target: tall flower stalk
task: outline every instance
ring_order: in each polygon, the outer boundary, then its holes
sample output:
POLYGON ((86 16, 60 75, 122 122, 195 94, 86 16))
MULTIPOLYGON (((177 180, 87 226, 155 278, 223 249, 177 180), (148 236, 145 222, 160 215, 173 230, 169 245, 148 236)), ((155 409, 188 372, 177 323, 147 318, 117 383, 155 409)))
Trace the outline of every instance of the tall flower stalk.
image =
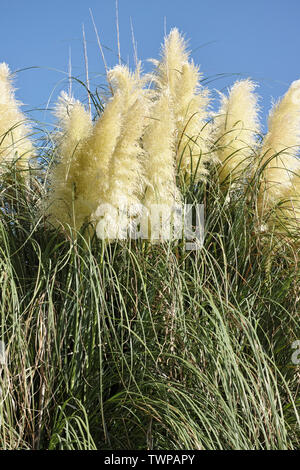
POLYGON ((144 178, 143 163, 144 152, 141 145, 141 138, 145 128, 149 104, 146 98, 147 92, 143 87, 145 80, 141 78, 139 66, 134 74, 126 66, 117 66, 110 73, 110 78, 122 102, 122 124, 120 133, 110 160, 106 190, 99 201, 99 205, 93 217, 98 220, 97 233, 100 238, 105 238, 110 240, 124 237, 131 225, 131 220, 139 215, 141 197, 144 190, 144 178), (113 208, 113 214, 111 209, 105 210, 105 207, 113 208), (117 211, 119 216, 116 218, 117 211))
POLYGON ((174 135, 175 127, 174 116, 170 104, 170 97, 167 87, 159 96, 157 101, 151 110, 150 121, 143 137, 143 147, 146 154, 145 159, 145 173, 147 181, 147 186, 144 198, 142 202, 150 216, 156 206, 161 206, 167 213, 169 219, 158 228, 154 230, 148 226, 148 216, 144 221, 144 230, 152 238, 156 236, 162 239, 167 239, 171 236, 173 227, 176 231, 180 221, 176 219, 175 205, 180 203, 181 199, 180 193, 176 185, 175 162, 174 156, 175 154, 174 135))
POLYGON ((203 179, 207 173, 206 163, 211 160, 210 145, 210 133, 211 127, 208 122, 209 115, 208 111, 209 101, 209 95, 208 90, 203 87, 200 82, 202 76, 199 72, 199 70, 189 58, 189 53, 187 50, 187 43, 175 27, 166 38, 162 50, 162 57, 160 61, 154 61, 156 68, 154 79, 158 89, 162 92, 167 89, 169 90, 170 102, 170 106, 174 115, 176 138, 176 161, 181 173, 190 176, 196 181, 203 179))
POLYGON ((116 91, 113 96, 106 104, 102 114, 94 125, 93 130, 82 146, 81 152, 85 161, 85 167, 82 173, 79 197, 83 204, 86 203, 89 209, 89 220, 93 222, 95 212, 100 203, 104 200, 109 187, 109 176, 111 159, 121 132, 123 103, 123 99, 120 92, 116 91))
POLYGON ((88 203, 80 197, 82 190, 82 175, 84 174, 87 164, 86 155, 82 150, 85 142, 92 132, 92 123, 90 115, 79 101, 62 92, 56 107, 55 114, 58 119, 59 130, 56 134, 54 138, 58 160, 51 173, 50 178, 50 189, 46 204, 47 205, 46 212, 49 217, 49 221, 54 225, 69 225, 76 229, 80 228, 85 220, 89 217, 90 211, 88 203))
POLYGON ((298 153, 300 146, 300 80, 293 82, 289 89, 282 99, 277 102, 273 107, 270 113, 268 121, 268 132, 264 139, 260 156, 260 164, 263 178, 259 196, 258 206, 260 215, 273 208, 282 200, 286 199, 291 201, 290 214, 294 213, 295 216, 299 218, 299 185, 300 161, 298 153))
POLYGON ((257 146, 257 135, 260 131, 259 118, 258 96, 254 92, 256 85, 250 79, 237 81, 230 90, 228 96, 221 94, 221 106, 215 118, 215 127, 214 132, 215 146, 220 164, 219 174, 220 182, 229 181, 235 181, 245 173, 245 169, 254 164, 255 150, 257 146))
POLYGON ((1 63, 0 66, 0 163, 11 163, 15 161, 19 170, 28 170, 29 166, 29 159, 34 155, 33 146, 28 136, 30 131, 27 119, 20 109, 21 103, 15 99, 15 91, 13 85, 13 78, 8 66, 6 63, 1 63))

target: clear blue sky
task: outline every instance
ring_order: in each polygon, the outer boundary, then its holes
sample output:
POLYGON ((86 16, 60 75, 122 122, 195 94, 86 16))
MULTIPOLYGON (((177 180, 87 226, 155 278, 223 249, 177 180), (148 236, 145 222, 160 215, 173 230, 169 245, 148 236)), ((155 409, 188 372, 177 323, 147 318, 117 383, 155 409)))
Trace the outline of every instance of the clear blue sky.
MULTIPOLYGON (((138 46, 138 56, 143 62, 148 58, 157 57, 164 34, 164 20, 168 31, 176 25, 189 39, 195 62, 201 65, 202 72, 207 76, 225 73, 251 77, 260 83, 259 92, 262 96, 263 118, 267 114, 272 98, 276 99, 282 95, 293 80, 300 78, 300 36, 299 32, 300 14, 300 0, 294 0, 142 0, 119 0, 119 14, 121 53, 124 60, 133 65, 133 55, 130 22, 131 17, 138 46)), ((19 72, 16 84, 18 98, 25 103, 25 110, 44 107, 51 96, 50 107, 60 90, 68 86, 65 80, 71 47, 73 75, 84 79, 84 62, 82 40, 82 23, 85 27, 92 89, 104 83, 104 70, 89 13, 91 7, 103 45, 108 63, 112 67, 117 61, 117 49, 115 19, 115 0, 26 0, 1 1, 1 22, 0 35, 1 53, 0 60, 8 63, 13 71, 34 66, 39 67, 19 72)), ((233 75, 210 83, 210 88, 223 89, 232 84, 237 77, 233 75)), ((33 116, 51 123, 50 112, 34 112, 33 116)), ((83 89, 76 89, 77 98, 84 98, 83 89)))

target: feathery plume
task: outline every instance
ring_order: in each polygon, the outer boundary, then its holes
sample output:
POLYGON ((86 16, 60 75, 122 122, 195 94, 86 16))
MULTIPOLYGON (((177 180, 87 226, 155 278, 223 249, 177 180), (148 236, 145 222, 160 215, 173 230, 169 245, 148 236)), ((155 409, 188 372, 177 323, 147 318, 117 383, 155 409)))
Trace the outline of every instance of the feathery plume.
POLYGON ((92 131, 92 124, 90 116, 81 103, 73 98, 62 92, 58 100, 56 107, 55 114, 58 119, 60 130, 56 135, 55 139, 59 160, 52 171, 50 178, 50 191, 47 201, 48 207, 46 211, 50 216, 50 220, 53 225, 68 224, 77 229, 79 229, 86 218, 90 215, 88 204, 79 197, 82 188, 81 181, 87 162, 82 150, 85 141, 90 135, 92 131))
POLYGON ((188 63, 189 55, 186 49, 187 46, 185 40, 179 32, 177 28, 173 28, 165 39, 162 49, 162 56, 161 61, 153 60, 152 61, 156 66, 156 80, 160 89, 169 88, 172 97, 176 97, 180 81, 180 77, 183 65, 188 63))
POLYGON ((282 99, 277 102, 273 107, 270 113, 268 121, 268 132, 263 141, 260 159, 260 163, 262 168, 263 182, 259 196, 258 207, 261 214, 267 209, 274 207, 282 198, 293 198, 299 190, 299 183, 300 161, 298 154, 300 146, 300 79, 293 82, 289 89, 282 99))
POLYGON ((221 95, 221 107, 215 118, 215 123, 214 136, 218 159, 222 166, 219 171, 219 177, 221 182, 229 179, 233 180, 244 172, 254 156, 254 149, 256 145, 256 137, 260 130, 258 114, 259 113, 258 100, 258 96, 254 92, 256 85, 249 79, 236 82, 229 91, 229 96, 221 95))
POLYGON ((189 60, 189 52, 187 52, 187 43, 175 27, 165 39, 162 51, 162 58, 160 62, 153 61, 156 65, 156 71, 154 77, 158 90, 163 91, 165 88, 169 90, 170 101, 175 120, 176 142, 176 156, 177 164, 183 174, 185 173, 193 177, 196 181, 204 178, 207 172, 206 164, 211 158, 209 151, 210 144, 209 139, 210 131, 210 127, 207 122, 208 117, 209 95, 208 90, 203 87, 200 82, 202 76, 199 72, 199 68, 195 66, 193 62, 189 60))
MULTIPOLYGON (((122 99, 122 124, 121 131, 116 143, 110 162, 108 176, 108 188, 104 193, 99 206, 95 212, 94 217, 99 222, 99 219, 102 215, 101 211, 106 204, 118 210, 133 210, 132 217, 135 217, 134 208, 138 211, 144 181, 142 167, 142 161, 143 151, 141 147, 140 139, 145 127, 148 104, 145 96, 146 92, 143 88, 144 81, 141 78, 139 69, 133 75, 126 66, 116 66, 110 73, 111 82, 122 99)), ((106 212, 104 217, 97 225, 97 233, 100 238, 104 237, 108 239, 122 238, 129 227, 128 223, 127 214, 121 215, 117 221, 112 217, 110 213, 106 212)))
MULTIPOLYGON (((176 185, 174 153, 175 153, 174 138, 175 123, 173 113, 170 107, 170 101, 169 90, 166 88, 160 95, 158 100, 153 107, 150 120, 143 137, 143 147, 146 154, 145 159, 145 175, 148 183, 144 197, 143 204, 150 215, 155 205, 162 205, 167 211, 170 218, 169 222, 163 225, 156 235, 163 239, 168 239, 171 234, 170 228, 172 223, 176 232, 180 223, 173 211, 175 205, 180 203, 180 193, 176 185)), ((143 231, 149 235, 148 218, 143 220, 143 231)), ((154 236, 150 226, 150 239, 154 236)))
POLYGON ((28 137, 30 129, 27 123, 27 119, 20 110, 21 103, 16 100, 12 80, 12 76, 8 66, 6 63, 1 63, 0 66, 0 161, 7 162, 11 162, 17 159, 17 167, 20 169, 28 169, 29 158, 33 156, 33 146, 28 137))
POLYGON ((95 124, 91 134, 82 145, 81 153, 85 156, 85 166, 80 179, 80 191, 78 198, 89 207, 90 215, 91 219, 99 204, 104 199, 109 187, 109 170, 112 156, 119 136, 121 131, 123 102, 122 96, 120 92, 116 91, 111 99, 107 103, 102 114, 95 124))
POLYGON ((182 170, 189 174, 194 176, 196 180, 203 179, 207 172, 205 164, 212 158, 209 149, 209 141, 211 129, 207 121, 208 115, 207 109, 209 104, 209 95, 208 90, 200 86, 200 76, 199 69, 191 62, 182 66, 181 80, 174 109, 175 109, 177 134, 178 138, 177 147, 177 160, 182 170))
POLYGON ((279 218, 283 220, 285 226, 289 229, 296 229, 299 234, 300 222, 300 171, 298 174, 293 176, 291 186, 285 195, 285 199, 281 205, 277 207, 276 214, 279 218))

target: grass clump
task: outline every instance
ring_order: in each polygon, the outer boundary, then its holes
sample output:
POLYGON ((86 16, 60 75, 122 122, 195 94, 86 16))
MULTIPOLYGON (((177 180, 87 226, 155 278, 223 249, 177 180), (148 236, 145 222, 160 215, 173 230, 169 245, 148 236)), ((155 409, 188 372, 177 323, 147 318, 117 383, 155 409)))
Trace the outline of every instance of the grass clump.
MULTIPOLYGON (((154 87, 137 73, 133 74, 120 65, 108 73, 112 94, 94 123, 82 104, 64 94, 59 102, 60 133, 53 136, 54 148, 46 158, 47 172, 22 178, 17 167, 8 167, 1 173, 0 262, 1 295, 0 310, 0 338, 3 343, 0 368, 0 448, 8 449, 299 449, 299 366, 292 361, 293 342, 299 338, 299 236, 296 215, 278 210, 283 203, 279 196, 262 212, 261 199, 270 186, 261 187, 268 177, 269 161, 254 135, 258 132, 256 99, 252 94, 254 86, 250 81, 239 82, 222 102, 223 112, 213 119, 207 114, 208 94, 198 86, 198 69, 190 62, 178 32, 174 30, 165 43, 165 48, 177 45, 181 52, 179 75, 168 68, 173 55, 164 53, 153 76, 154 87), (99 238, 98 207, 102 201, 120 205, 124 198, 135 203, 160 200, 170 205, 177 200, 192 204, 203 203, 205 210, 205 238, 201 249, 187 252, 184 240, 155 243, 140 239, 109 237, 110 241, 99 238), (243 103, 253 103, 251 116, 233 102, 242 89, 246 89, 243 103), (192 116, 196 105, 201 114, 188 133, 190 118, 186 96, 190 97, 192 116), (178 77, 190 77, 191 88, 189 92, 177 84, 178 77), (185 123, 183 108, 173 95, 182 92, 188 117, 185 123), (160 172, 159 155, 163 158, 160 172)), ((284 197, 296 205, 297 193, 288 185, 290 193, 284 192, 284 197)), ((283 149, 272 146, 273 154, 283 149)), ((90 101, 97 104, 97 94, 90 101)))

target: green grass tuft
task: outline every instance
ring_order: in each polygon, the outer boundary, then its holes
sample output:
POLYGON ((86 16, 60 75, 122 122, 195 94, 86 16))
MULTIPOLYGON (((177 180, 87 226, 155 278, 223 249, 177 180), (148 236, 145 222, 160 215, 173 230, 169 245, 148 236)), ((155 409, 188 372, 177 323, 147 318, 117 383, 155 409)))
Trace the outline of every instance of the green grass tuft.
POLYGON ((89 240, 82 229, 75 240, 71 234, 51 230, 38 215, 38 203, 44 195, 45 186, 34 179, 26 185, 16 176, 2 177, 1 189, 0 248, 1 315, 0 336, 6 347, 6 364, 2 365, 0 384, 0 449, 299 449, 299 367, 292 362, 292 342, 299 338, 299 300, 298 235, 274 231, 262 234, 257 230, 256 203, 257 191, 252 181, 230 192, 230 203, 226 189, 220 188, 215 170, 211 168, 207 184, 187 185, 181 188, 186 202, 205 203, 205 241, 202 250, 186 252, 183 243, 152 245, 145 241, 127 241, 106 245, 95 237, 89 240))

